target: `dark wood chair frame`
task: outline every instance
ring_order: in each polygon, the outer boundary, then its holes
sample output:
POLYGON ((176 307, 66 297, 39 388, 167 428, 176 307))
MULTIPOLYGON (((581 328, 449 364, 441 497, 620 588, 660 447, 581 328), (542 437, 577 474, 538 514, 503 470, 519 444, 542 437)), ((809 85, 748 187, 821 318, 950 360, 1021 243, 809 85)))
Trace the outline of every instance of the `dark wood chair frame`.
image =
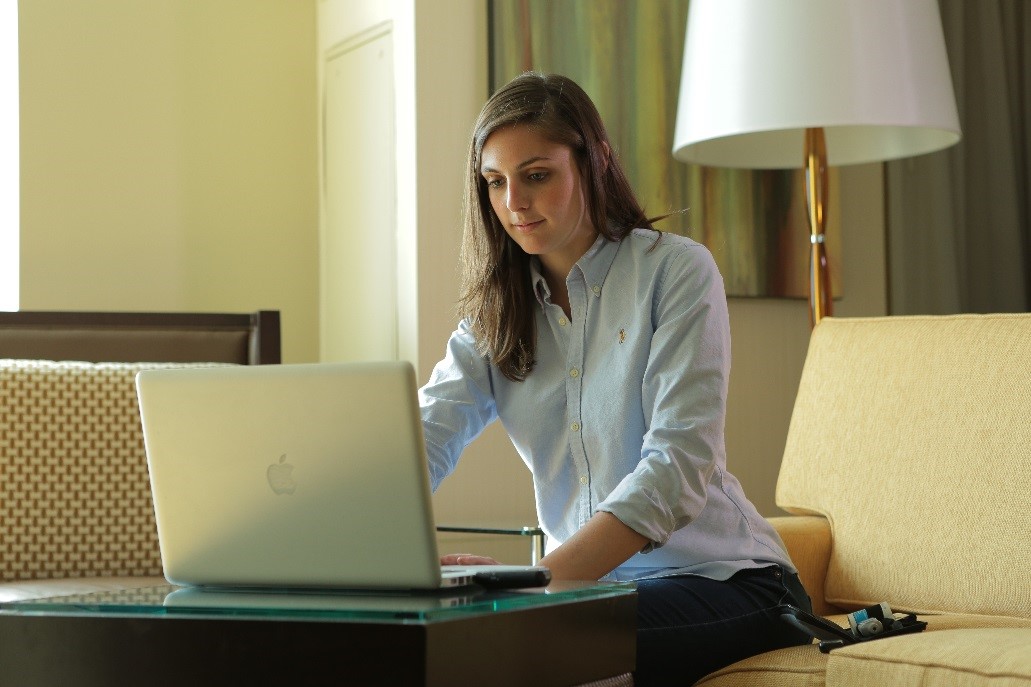
POLYGON ((246 334, 245 352, 240 346, 241 353, 225 354, 219 359, 205 361, 245 364, 281 364, 280 312, 273 309, 248 313, 111 312, 71 311, 28 311, 0 312, 0 358, 83 360, 90 362, 189 362, 198 360, 191 352, 183 351, 181 359, 176 351, 167 352, 167 342, 174 337, 211 336, 246 334), (93 336, 114 337, 120 340, 128 339, 137 334, 166 344, 157 356, 143 343, 127 351, 124 341, 103 350, 108 344, 98 344, 89 356, 79 357, 74 343, 93 336), (60 343, 50 339, 64 339, 60 343))

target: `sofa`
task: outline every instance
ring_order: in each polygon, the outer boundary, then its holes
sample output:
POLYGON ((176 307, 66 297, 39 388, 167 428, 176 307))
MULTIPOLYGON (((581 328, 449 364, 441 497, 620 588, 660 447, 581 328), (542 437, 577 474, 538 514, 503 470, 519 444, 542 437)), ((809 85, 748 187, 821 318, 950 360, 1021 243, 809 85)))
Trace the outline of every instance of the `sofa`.
POLYGON ((821 653, 816 643, 755 656, 710 674, 696 684, 707 686, 971 685, 1031 686, 1031 314, 825 319, 814 328, 797 395, 776 490, 777 505, 792 515, 772 518, 811 596, 815 612, 847 629, 846 613, 886 601, 894 611, 913 613, 928 626, 920 633, 874 639, 821 653))

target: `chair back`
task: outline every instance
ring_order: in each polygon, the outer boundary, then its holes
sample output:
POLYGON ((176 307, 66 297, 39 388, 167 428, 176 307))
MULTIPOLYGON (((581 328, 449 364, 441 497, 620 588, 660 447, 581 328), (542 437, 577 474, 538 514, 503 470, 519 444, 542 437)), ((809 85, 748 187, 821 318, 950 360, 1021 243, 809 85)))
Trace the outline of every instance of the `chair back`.
POLYGON ((160 575, 162 570, 135 386, 135 373, 144 368, 280 362, 279 312, 267 311, 249 314, 31 313, 0 313, 0 582, 32 579, 160 575))
POLYGON ((841 608, 859 608, 886 600, 896 609, 927 613, 945 611, 1031 618, 1028 540, 1031 520, 1031 314, 824 319, 813 331, 793 413, 777 488, 777 504, 789 512, 827 516, 832 532, 832 551, 826 582, 826 600, 841 608))

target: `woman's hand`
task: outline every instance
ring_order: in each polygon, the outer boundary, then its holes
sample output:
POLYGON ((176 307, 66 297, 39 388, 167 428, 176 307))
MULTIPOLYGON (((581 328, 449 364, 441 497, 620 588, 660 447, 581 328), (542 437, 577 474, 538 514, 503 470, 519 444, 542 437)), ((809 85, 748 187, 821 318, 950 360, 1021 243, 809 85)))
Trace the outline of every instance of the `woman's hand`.
POLYGON ((490 557, 464 553, 458 553, 454 554, 447 554, 440 557, 440 561, 441 565, 459 565, 463 566, 486 565, 498 565, 497 561, 490 557))

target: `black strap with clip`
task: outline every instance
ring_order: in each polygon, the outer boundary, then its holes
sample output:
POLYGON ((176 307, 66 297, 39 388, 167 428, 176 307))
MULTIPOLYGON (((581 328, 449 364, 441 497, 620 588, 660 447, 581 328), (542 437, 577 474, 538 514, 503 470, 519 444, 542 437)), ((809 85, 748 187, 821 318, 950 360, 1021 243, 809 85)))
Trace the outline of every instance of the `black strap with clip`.
POLYGON ((828 653, 833 649, 857 643, 904 634, 919 632, 926 628, 927 622, 918 620, 916 614, 894 615, 883 619, 880 629, 873 634, 864 635, 851 629, 842 627, 826 619, 790 605, 783 605, 779 608, 781 619, 811 636, 819 641, 819 650, 824 653, 828 653))

